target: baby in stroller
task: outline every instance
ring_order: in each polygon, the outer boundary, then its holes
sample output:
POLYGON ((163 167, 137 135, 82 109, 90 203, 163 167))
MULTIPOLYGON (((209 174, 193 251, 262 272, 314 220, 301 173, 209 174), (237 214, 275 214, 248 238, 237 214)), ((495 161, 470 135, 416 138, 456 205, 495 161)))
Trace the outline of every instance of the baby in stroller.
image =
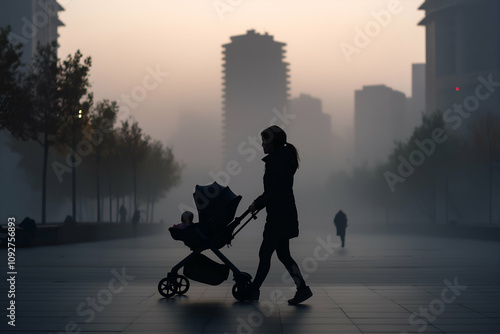
POLYGON ((182 223, 173 225, 173 228, 180 229, 184 229, 193 226, 193 224, 194 214, 190 211, 184 211, 181 215, 181 222, 182 223))

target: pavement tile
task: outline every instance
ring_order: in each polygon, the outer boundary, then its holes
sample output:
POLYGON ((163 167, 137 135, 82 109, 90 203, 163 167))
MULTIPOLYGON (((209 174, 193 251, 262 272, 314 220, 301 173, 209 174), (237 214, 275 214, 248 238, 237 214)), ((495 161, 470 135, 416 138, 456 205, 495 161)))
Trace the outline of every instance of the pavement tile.
MULTIPOLYGON (((315 295, 301 305, 291 306, 285 301, 293 296, 295 289, 293 285, 283 283, 284 268, 274 258, 272 269, 261 290, 261 301, 252 303, 238 302, 232 297, 232 275, 220 285, 213 286, 191 281, 191 287, 185 295, 167 299, 161 297, 157 291, 158 281, 178 262, 189 253, 181 243, 165 242, 169 236, 157 236, 125 240, 114 240, 92 243, 23 249, 18 253, 19 277, 17 296, 17 324, 15 329, 0 322, 0 333, 58 333, 68 326, 79 329, 81 334, 95 333, 253 333, 337 333, 410 333, 483 334, 500 332, 500 269, 497 265, 500 260, 500 243, 485 243, 473 241, 475 251, 464 251, 459 240, 434 237, 432 242, 421 237, 407 236, 379 236, 351 234, 351 248, 335 251, 327 261, 319 263, 317 271, 308 273, 307 281, 315 295), (443 303, 443 310, 437 309, 446 280, 453 281, 455 277, 467 287, 452 303, 443 303), (106 291, 113 276, 112 270, 119 271, 123 268, 131 278, 119 293, 109 295, 106 291), (433 308, 438 311, 425 316, 421 308, 433 308), (49 259, 41 266, 40 259, 49 259)), ((257 263, 255 245, 248 240, 223 251, 232 261, 253 274, 257 263)), ((294 242, 298 262, 314 252, 316 237, 310 242, 294 242)))

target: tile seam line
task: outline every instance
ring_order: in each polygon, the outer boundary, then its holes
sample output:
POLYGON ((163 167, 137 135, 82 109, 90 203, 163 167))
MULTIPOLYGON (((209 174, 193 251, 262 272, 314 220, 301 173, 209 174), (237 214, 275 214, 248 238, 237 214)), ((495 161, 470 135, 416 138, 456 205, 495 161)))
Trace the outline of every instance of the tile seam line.
MULTIPOLYGON (((345 312, 343 308, 339 306, 340 310, 342 310, 342 311, 347 318, 351 321, 352 325, 354 325, 361 334, 364 332, 359 328, 357 324, 355 324, 352 320, 345 312)), ((338 305, 333 298, 329 295, 324 286, 321 286, 321 287, 326 295, 336 304, 338 305)))
MULTIPOLYGON (((396 302, 388 297, 382 295, 378 293, 373 289, 366 287, 378 295, 396 304, 402 308, 406 310, 411 314, 415 314, 417 316, 421 319, 426 321, 428 325, 429 325, 442 333, 446 334, 447 333, 443 331, 425 319, 424 319, 402 305, 396 302)), ((427 293, 430 293, 433 297, 434 295, 433 293, 417 287, 418 286, 412 285, 411 286, 417 289, 418 290, 423 291, 427 293)))

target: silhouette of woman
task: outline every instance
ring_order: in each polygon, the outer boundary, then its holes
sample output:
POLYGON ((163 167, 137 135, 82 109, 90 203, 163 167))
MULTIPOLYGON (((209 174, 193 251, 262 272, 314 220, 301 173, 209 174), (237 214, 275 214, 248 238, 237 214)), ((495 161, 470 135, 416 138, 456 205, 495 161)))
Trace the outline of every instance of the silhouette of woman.
POLYGON ((267 214, 262 243, 259 252, 259 264, 255 278, 252 283, 252 288, 250 300, 258 300, 260 295, 260 288, 270 269, 272 255, 276 250, 278 258, 284 265, 296 284, 297 291, 293 299, 287 300, 290 305, 299 304, 312 296, 312 292, 306 284, 296 263, 291 256, 289 246, 289 240, 299 235, 297 211, 293 191, 293 178, 299 164, 299 158, 296 148, 291 144, 287 143, 286 133, 278 126, 271 126, 261 132, 263 151, 268 155, 261 159, 265 162, 264 185, 264 192, 253 203, 249 208, 252 212, 265 207, 267 214))

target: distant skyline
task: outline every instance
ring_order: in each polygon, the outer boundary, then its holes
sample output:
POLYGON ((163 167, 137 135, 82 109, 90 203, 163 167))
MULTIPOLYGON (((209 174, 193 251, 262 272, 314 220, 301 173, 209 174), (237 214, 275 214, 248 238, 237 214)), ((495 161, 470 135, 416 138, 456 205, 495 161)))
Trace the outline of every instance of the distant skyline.
POLYGON ((286 61, 290 63, 291 98, 306 92, 322 99, 324 112, 331 114, 334 133, 351 138, 354 113, 354 91, 365 85, 382 84, 411 95, 411 64, 425 62, 425 29, 416 25, 424 16, 424 12, 418 10, 423 0, 388 0, 352 1, 348 0, 286 1, 243 0, 235 7, 226 7, 222 18, 213 6, 227 1, 173 1, 147 0, 139 2, 132 0, 59 0, 65 11, 59 14, 66 26, 59 29, 60 57, 63 58, 79 49, 93 58, 91 78, 96 99, 106 98, 120 101, 122 94, 130 94, 134 87, 143 85, 143 79, 148 74, 146 67, 157 68, 169 74, 157 88, 150 90, 143 101, 136 101, 138 106, 131 112, 146 132, 156 139, 165 140, 174 134, 180 112, 187 111, 221 117, 222 59, 222 45, 229 42, 231 36, 243 34, 249 29, 273 35, 277 41, 286 43, 286 61), (375 28, 381 27, 380 31, 372 30, 369 45, 358 49, 359 53, 353 54, 351 63, 347 62, 339 46, 344 42, 354 46, 355 29, 375 28), (378 24, 372 12, 388 11, 391 6, 402 10, 386 19, 385 26, 378 24))

